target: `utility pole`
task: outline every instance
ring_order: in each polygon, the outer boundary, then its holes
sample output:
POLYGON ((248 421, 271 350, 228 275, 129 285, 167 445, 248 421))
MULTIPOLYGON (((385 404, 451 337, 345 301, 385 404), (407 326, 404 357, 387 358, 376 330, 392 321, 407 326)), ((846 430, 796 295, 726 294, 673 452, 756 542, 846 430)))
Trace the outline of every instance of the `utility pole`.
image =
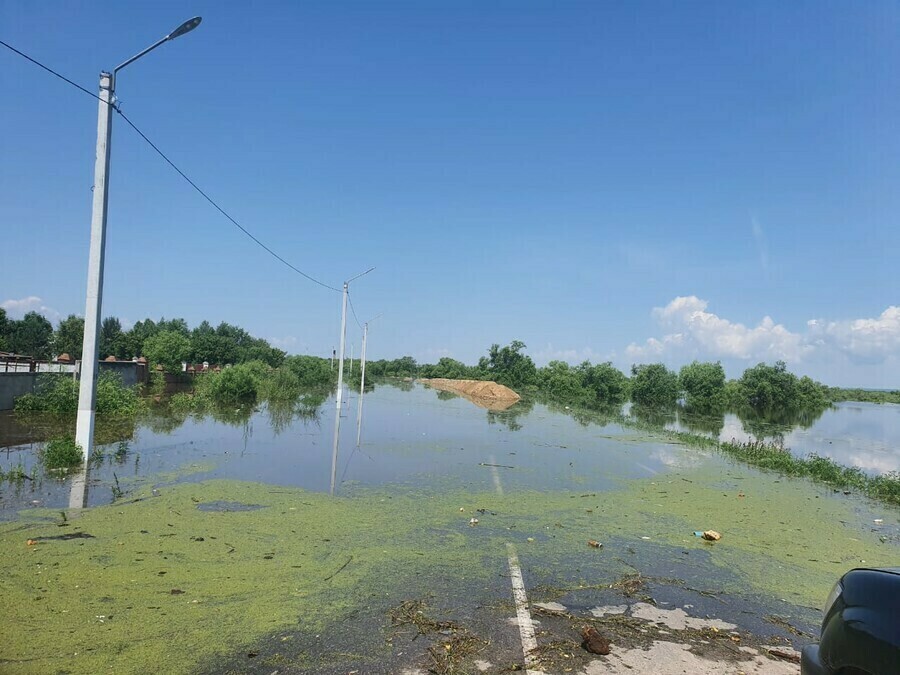
POLYGON ((338 387, 336 397, 336 409, 340 411, 342 400, 343 375, 346 329, 346 316, 347 310, 348 288, 349 282, 344 282, 343 286, 342 301, 342 312, 340 342, 340 351, 338 363, 338 387))
POLYGON ((81 447, 86 464, 92 450, 95 415, 96 385, 98 366, 98 335, 100 328, 102 295, 108 204, 108 183, 114 88, 114 76, 107 72, 102 72, 100 76, 100 86, 94 184, 85 316, 79 397, 75 441, 81 447))
POLYGON ((96 391, 98 367, 98 334, 100 329, 108 204, 108 189, 112 119, 116 78, 119 71, 161 45, 193 30, 201 23, 201 17, 197 16, 183 23, 173 31, 150 46, 116 67, 111 73, 101 71, 94 183, 84 330, 75 441, 81 448, 86 463, 92 451, 95 416, 96 391))
POLYGON ((368 321, 364 325, 361 355, 361 379, 360 392, 358 404, 357 423, 357 447, 360 447, 361 429, 361 423, 363 403, 365 380, 366 347, 367 341, 368 321))
POLYGON ((349 283, 362 276, 374 270, 374 266, 344 282, 343 287, 342 312, 339 361, 338 380, 338 388, 336 398, 336 407, 339 411, 342 401, 343 371, 345 352, 346 325, 347 305, 348 301, 349 283))

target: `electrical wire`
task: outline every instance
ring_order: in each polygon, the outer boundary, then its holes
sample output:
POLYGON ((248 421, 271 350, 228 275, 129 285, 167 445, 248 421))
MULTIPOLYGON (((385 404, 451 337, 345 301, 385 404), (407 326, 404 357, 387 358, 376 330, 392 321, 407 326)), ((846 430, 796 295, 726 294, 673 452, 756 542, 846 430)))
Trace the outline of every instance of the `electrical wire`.
POLYGON ((348 289, 347 295, 351 310, 354 318, 360 330, 363 330, 363 327, 359 320, 352 302, 352 299, 348 289))
POLYGON ((41 68, 76 88, 98 100, 102 100, 98 95, 85 88, 55 71, 5 42, 0 39, 0 44, 15 53, 41 68))
MULTIPOLYGON (((329 285, 304 272, 286 260, 261 241, 230 215, 190 178, 154 143, 124 114, 118 106, 112 103, 112 107, 135 132, 193 188, 220 213, 254 242, 276 259, 298 274, 310 281, 324 288, 340 293, 340 289, 329 285)), ((103 101, 99 96, 36 60, 5 42, 0 40, 1 45, 83 92, 98 100, 103 101)))

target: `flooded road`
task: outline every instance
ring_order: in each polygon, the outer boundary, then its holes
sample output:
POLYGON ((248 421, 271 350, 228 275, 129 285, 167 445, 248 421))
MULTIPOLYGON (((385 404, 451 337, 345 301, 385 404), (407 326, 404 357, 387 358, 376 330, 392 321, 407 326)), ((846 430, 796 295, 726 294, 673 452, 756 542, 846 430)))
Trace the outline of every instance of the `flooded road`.
MULTIPOLYGON (((337 457, 334 452, 334 399, 316 409, 224 411, 214 417, 151 418, 109 444, 83 481, 42 476, 0 487, 0 561, 7 572, 0 582, 5 608, 0 666, 4 672, 171 672, 332 673, 507 672, 513 667, 535 673, 582 672, 793 673, 797 666, 774 655, 815 640, 821 602, 841 573, 855 566, 892 564, 900 546, 897 510, 825 487, 760 472, 721 457, 622 427, 601 416, 525 402, 494 413, 466 400, 416 385, 379 386, 365 397, 357 447, 357 399, 345 398, 337 457), (610 655, 598 656, 580 648, 580 630, 589 623, 612 643, 610 655), (693 535, 704 528, 720 531, 723 540, 710 543, 693 535), (74 501, 97 508, 68 509, 74 501)), ((20 443, 3 451, 0 467, 33 466, 35 445, 20 443)))

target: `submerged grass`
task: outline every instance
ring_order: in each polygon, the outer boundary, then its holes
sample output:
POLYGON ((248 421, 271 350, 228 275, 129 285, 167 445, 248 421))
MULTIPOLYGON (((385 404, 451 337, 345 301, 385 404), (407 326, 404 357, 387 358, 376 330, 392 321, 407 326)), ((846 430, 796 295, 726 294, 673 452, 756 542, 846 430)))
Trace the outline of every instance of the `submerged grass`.
MULTIPOLYGON (((62 438, 48 441, 40 453, 41 460, 45 468, 51 470, 62 469, 66 469, 80 465, 83 460, 83 455, 81 447, 71 438, 62 438)), ((98 452, 98 454, 102 457, 102 452, 98 452)))
POLYGON ((896 471, 873 475, 866 474, 858 468, 844 466, 830 458, 811 453, 805 456, 796 456, 782 444, 757 440, 742 442, 734 440, 724 442, 706 435, 690 432, 668 430, 656 425, 649 424, 621 415, 617 421, 623 426, 660 434, 666 438, 688 446, 704 449, 712 449, 749 465, 769 471, 777 472, 786 476, 807 478, 840 489, 857 491, 873 499, 900 507, 900 473, 896 471))

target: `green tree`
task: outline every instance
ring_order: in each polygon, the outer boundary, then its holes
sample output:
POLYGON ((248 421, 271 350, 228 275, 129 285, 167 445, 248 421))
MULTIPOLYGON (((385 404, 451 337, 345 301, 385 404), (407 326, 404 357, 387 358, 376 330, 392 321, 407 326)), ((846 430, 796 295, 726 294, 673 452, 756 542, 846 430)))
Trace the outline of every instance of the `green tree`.
POLYGON ((128 359, 137 354, 128 354, 120 321, 118 318, 110 316, 103 319, 98 339, 99 345, 99 357, 103 359, 111 355, 115 356, 120 359, 128 359))
POLYGON ((157 325, 150 319, 145 320, 136 322, 131 330, 127 331, 123 337, 124 343, 123 349, 127 355, 132 357, 139 356, 147 356, 142 349, 147 339, 159 332, 157 325))
POLYGON ((52 350, 56 355, 67 354, 75 359, 81 359, 83 346, 84 332, 84 319, 73 314, 62 320, 61 320, 52 338, 52 350))
POLYGON ((724 370, 720 362, 715 363, 695 361, 682 367, 679 374, 680 389, 684 392, 687 407, 700 411, 704 410, 709 411, 724 409, 726 403, 725 392, 725 384, 726 378, 724 370))
POLYGON ((180 332, 170 331, 163 331, 148 337, 143 346, 143 352, 152 365, 162 365, 165 371, 171 373, 181 372, 181 364, 190 357, 191 345, 189 338, 180 332))
POLYGON ((522 341, 514 340, 507 346, 501 348, 498 344, 491 345, 487 358, 483 357, 479 360, 479 369, 492 379, 502 384, 512 387, 519 387, 537 384, 537 369, 531 358, 522 352, 527 347, 522 341))
POLYGON ((679 394, 678 376, 663 364, 632 365, 631 400, 639 406, 654 407, 660 407, 673 406, 677 401, 679 394))
POLYGON ((8 330, 9 331, 9 322, 5 308, 0 307, 0 350, 4 351, 8 350, 7 344, 9 340, 8 330))
POLYGON ((626 376, 609 362, 602 363, 592 366, 586 361, 580 367, 583 374, 583 385, 593 403, 601 405, 617 405, 623 403, 628 395, 628 380, 626 376))
POLYGON ((28 313, 21 320, 9 322, 9 350, 18 354, 31 356, 40 359, 48 359, 51 354, 51 342, 53 335, 53 325, 43 316, 33 311, 28 313))
POLYGON ((562 361, 554 360, 538 371, 539 388, 552 398, 561 401, 576 401, 583 397, 584 393, 582 380, 583 374, 579 369, 573 368, 568 364, 562 361))
POLYGON ((421 366, 420 373, 423 377, 436 378, 459 379, 471 379, 472 376, 471 369, 463 363, 454 359, 447 357, 441 357, 437 364, 421 366))

